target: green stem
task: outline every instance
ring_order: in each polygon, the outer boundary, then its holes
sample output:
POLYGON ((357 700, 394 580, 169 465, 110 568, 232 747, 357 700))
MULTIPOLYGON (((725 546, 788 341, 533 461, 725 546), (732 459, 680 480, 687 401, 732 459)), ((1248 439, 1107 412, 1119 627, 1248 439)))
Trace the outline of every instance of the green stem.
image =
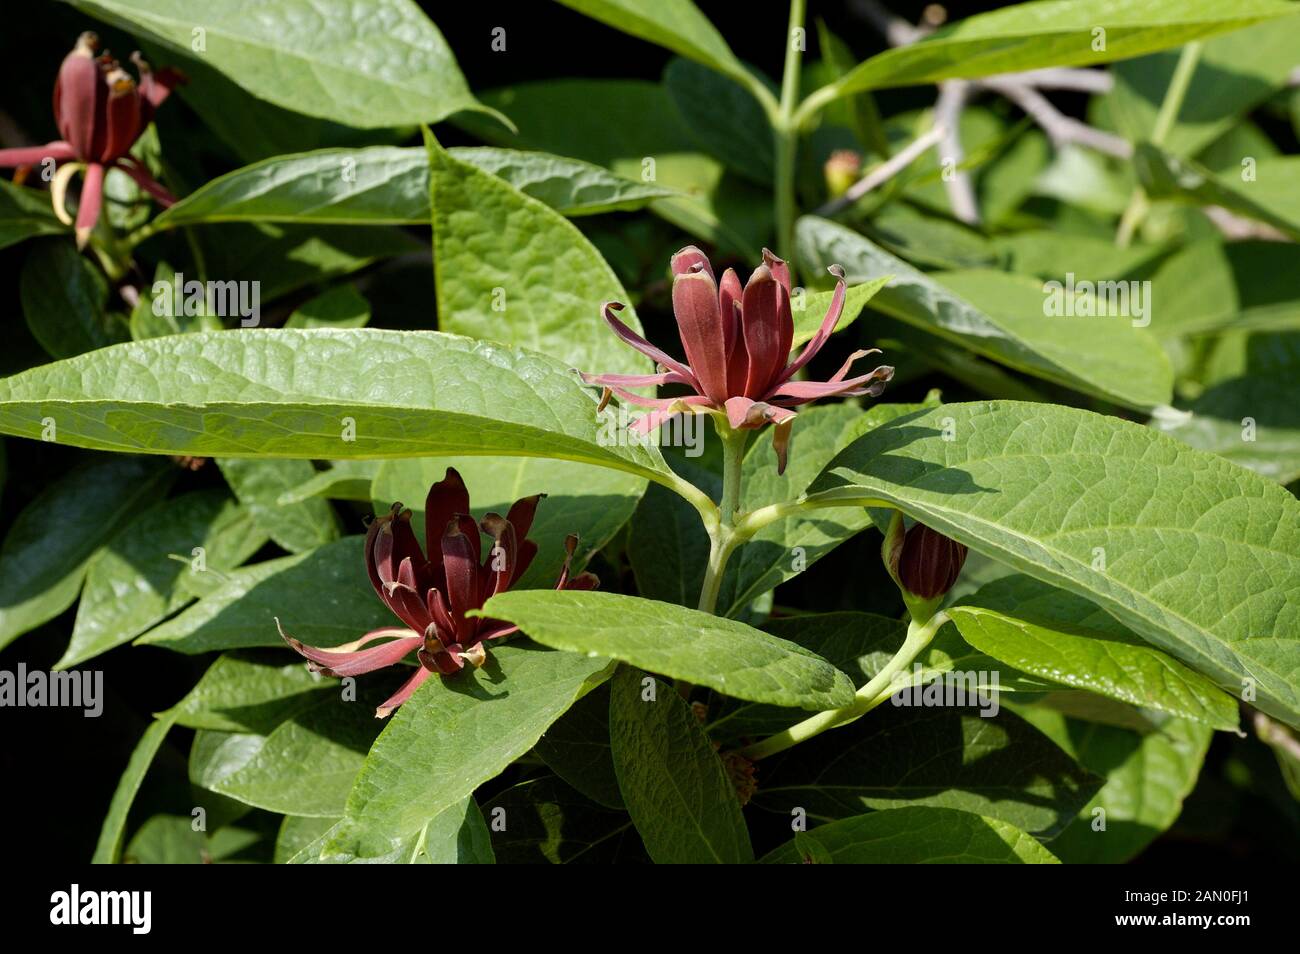
MULTIPOLYGON (((1202 42, 1196 41, 1184 45, 1159 110, 1148 142, 1158 147, 1163 146, 1179 115, 1202 51, 1202 42)), ((1150 204, 1144 189, 1140 185, 1135 187, 1132 197, 1121 218, 1115 242, 1121 247, 1129 246, 1137 230, 1147 213, 1150 204)))
POLYGON ((795 208, 795 170, 797 157, 798 129, 795 118, 799 95, 802 42, 795 42, 796 31, 802 32, 806 13, 806 0, 791 0, 786 52, 778 114, 773 125, 775 154, 775 218, 778 254, 789 262, 792 258, 793 251, 795 208))
POLYGON ((784 751, 797 744, 831 729, 854 721, 874 708, 891 695, 894 677, 908 667, 930 642, 941 626, 948 621, 947 615, 940 611, 923 624, 913 621, 909 624, 905 640, 896 654, 868 683, 858 690, 852 703, 840 709, 824 711, 782 732, 740 750, 740 755, 753 761, 784 751))

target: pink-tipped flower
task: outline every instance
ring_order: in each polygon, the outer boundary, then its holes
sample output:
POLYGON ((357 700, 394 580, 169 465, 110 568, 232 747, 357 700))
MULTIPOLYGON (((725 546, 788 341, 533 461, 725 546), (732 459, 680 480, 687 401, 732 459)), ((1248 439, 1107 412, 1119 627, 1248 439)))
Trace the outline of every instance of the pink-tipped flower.
MULTIPOLYGON (((103 199, 103 180, 109 168, 120 168, 165 207, 175 200, 129 152, 173 87, 184 81, 183 74, 168 68, 155 74, 137 52, 130 57, 140 73, 138 82, 107 54, 97 55, 98 39, 94 33, 84 32, 61 65, 54 89, 53 108, 57 127, 63 139, 40 146, 0 150, 0 167, 26 167, 51 159, 57 162, 74 161, 85 169, 75 226, 78 247, 84 246, 99 217, 103 199)), ((64 221, 70 221, 63 207, 68 177, 56 176, 51 192, 56 212, 64 221)))
POLYGON ((750 429, 773 423, 779 473, 785 468, 794 407, 829 396, 880 395, 894 369, 883 365, 862 376, 848 377, 853 362, 877 350, 854 352, 834 376, 824 382, 798 381, 793 378, 822 348, 839 322, 847 291, 844 273, 837 265, 828 270, 838 279, 833 298, 821 326, 792 362, 789 358, 793 339, 790 272, 786 263, 764 248, 763 261, 743 287, 734 269, 727 269, 719 283, 705 254, 690 245, 671 257, 673 308, 687 362, 679 362, 638 335, 616 317, 623 304, 608 301, 603 308, 606 321, 620 338, 656 362, 660 372, 650 375, 583 374, 584 381, 605 387, 605 401, 612 392, 625 401, 652 409, 631 426, 646 435, 676 413, 701 411, 725 414, 731 427, 750 429), (680 384, 695 392, 683 397, 646 399, 626 389, 631 387, 680 384))
MULTIPOLYGON (((427 559, 410 524, 411 512, 396 503, 389 514, 372 521, 365 542, 366 567, 378 596, 406 626, 380 628, 351 643, 333 648, 309 647, 280 629, 281 637, 317 671, 336 677, 355 676, 393 665, 415 652, 420 667, 375 713, 382 719, 407 700, 431 673, 455 674, 468 662, 478 667, 487 659, 483 642, 516 632, 518 627, 498 620, 467 615, 481 608, 489 597, 508 589, 520 578, 535 557, 538 546, 527 538, 541 495, 525 498, 512 505, 506 517, 490 512, 478 523, 470 516, 468 492, 457 470, 449 468, 443 480, 430 487, 425 509, 427 559), (491 537, 492 545, 484 562, 479 530, 491 537), (361 648, 376 640, 386 640, 371 648, 361 648)), ((595 589, 599 580, 591 573, 570 576, 570 565, 578 539, 572 535, 566 539, 567 556, 555 589, 595 589)))

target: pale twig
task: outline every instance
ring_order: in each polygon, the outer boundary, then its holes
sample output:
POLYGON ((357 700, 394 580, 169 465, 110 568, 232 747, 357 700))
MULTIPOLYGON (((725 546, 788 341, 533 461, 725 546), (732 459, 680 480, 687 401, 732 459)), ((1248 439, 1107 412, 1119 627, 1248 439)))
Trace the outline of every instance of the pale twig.
POLYGON ((1010 83, 1042 89, 1055 89, 1099 93, 1110 92, 1115 82, 1111 73, 1102 70, 1060 67, 1050 67, 1016 73, 1002 74, 977 81, 979 85, 991 86, 995 83, 1010 83))
POLYGON ((1062 113, 1044 96, 1031 86, 994 78, 982 81, 980 85, 1002 94, 1026 113, 1046 132, 1054 147, 1058 149, 1071 144, 1087 146, 1105 154, 1126 160, 1131 158, 1133 153, 1132 143, 1122 137, 1098 129, 1062 113))
POLYGON ((1268 241, 1293 242, 1291 238, 1284 233, 1267 224, 1239 216, 1220 206, 1204 206, 1202 211, 1227 239, 1234 240, 1256 239, 1268 241))
POLYGON ((979 224, 980 218, 972 181, 967 172, 959 168, 964 158, 964 154, 959 131, 960 117, 968 96, 969 83, 961 80, 948 80, 939 84, 939 96, 935 106, 935 125, 945 130, 937 146, 945 188, 954 216, 959 220, 968 224, 979 224))
POLYGON ((831 216, 849 206, 907 168, 926 150, 940 142, 947 132, 942 125, 935 125, 886 161, 881 163, 839 197, 826 203, 814 213, 820 216, 831 216))

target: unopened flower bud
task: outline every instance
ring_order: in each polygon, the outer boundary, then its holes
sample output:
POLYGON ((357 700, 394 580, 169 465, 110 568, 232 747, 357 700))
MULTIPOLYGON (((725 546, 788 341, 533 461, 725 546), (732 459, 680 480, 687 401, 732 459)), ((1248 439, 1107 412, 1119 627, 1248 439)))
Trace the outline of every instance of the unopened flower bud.
POLYGON ((896 511, 885 536, 882 554, 887 570, 903 592, 905 601, 915 610, 922 603, 934 603, 943 597, 955 585, 968 553, 968 548, 919 522, 904 532, 902 513, 896 511))
POLYGON ((861 156, 857 152, 850 150, 835 150, 824 164, 824 176, 828 194, 832 198, 838 198, 846 193, 858 180, 861 174, 862 162, 861 156))

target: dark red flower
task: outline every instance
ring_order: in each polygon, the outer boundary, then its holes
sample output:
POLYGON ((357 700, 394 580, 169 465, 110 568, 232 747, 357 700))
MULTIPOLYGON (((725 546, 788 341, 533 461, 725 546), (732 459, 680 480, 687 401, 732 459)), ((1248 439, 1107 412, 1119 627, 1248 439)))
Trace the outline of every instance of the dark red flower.
MULTIPOLYGON (((425 504, 427 559, 410 524, 411 512, 395 503, 390 513, 371 522, 365 543, 366 567, 378 596, 406 626, 378 629, 351 643, 331 648, 310 647, 279 629, 287 644, 310 661, 311 669, 333 676, 355 676, 397 663, 414 651, 420 667, 375 713, 382 719, 407 700, 431 673, 455 674, 468 662, 478 667, 487 658, 483 642, 516 632, 518 627, 502 621, 466 615, 481 608, 488 598, 509 588, 520 578, 538 552, 536 544, 526 539, 541 495, 525 498, 513 504, 505 518, 490 512, 478 523, 470 516, 468 492, 457 470, 449 468, 443 480, 432 485, 425 504), (480 530, 493 540, 486 562, 482 560, 480 530), (389 640, 369 649, 360 648, 380 638, 389 640)), ((595 589, 599 580, 591 573, 570 576, 570 565, 577 542, 576 535, 566 539, 567 556, 555 589, 595 589)))
POLYGON ((793 339, 790 272, 786 263, 764 248, 763 261, 743 287, 734 269, 727 269, 719 283, 705 254, 691 245, 671 257, 673 307, 687 363, 679 362, 638 335, 614 315, 624 306, 616 301, 604 304, 604 318, 620 338, 656 362, 661 371, 651 375, 582 375, 585 381, 606 387, 605 400, 612 392, 628 402, 653 409, 632 425, 638 433, 648 433, 682 410, 725 413, 732 428, 758 428, 771 421, 776 427, 774 442, 779 472, 784 470, 794 407, 828 396, 880 395, 894 370, 883 365, 862 376, 847 378, 853 362, 877 350, 854 352, 834 376, 824 382, 794 381, 794 377, 817 354, 836 328, 846 297, 845 275, 837 265, 828 269, 838 279, 832 301, 819 330, 793 361, 788 361, 793 339), (645 399, 626 388, 668 384, 685 385, 695 393, 682 397, 645 399))
MULTIPOLYGON (((143 165, 128 153, 152 120, 155 111, 184 76, 171 68, 154 73, 138 52, 131 54, 140 76, 139 83, 106 53, 97 56, 98 38, 93 32, 84 32, 61 65, 54 89, 53 106, 56 124, 63 139, 40 146, 0 150, 0 167, 25 167, 50 159, 60 162, 71 159, 84 166, 84 178, 75 225, 78 247, 84 246, 100 214, 103 197, 103 181, 108 168, 120 168, 165 207, 174 203, 174 198, 149 173, 143 165)), ((51 193, 59 218, 67 220, 62 201, 68 179, 56 177, 51 193)))
POLYGON ((888 554, 889 568, 898 582, 910 595, 928 600, 942 596, 954 587, 968 554, 967 547, 920 523, 915 523, 899 540, 897 534, 888 554))

